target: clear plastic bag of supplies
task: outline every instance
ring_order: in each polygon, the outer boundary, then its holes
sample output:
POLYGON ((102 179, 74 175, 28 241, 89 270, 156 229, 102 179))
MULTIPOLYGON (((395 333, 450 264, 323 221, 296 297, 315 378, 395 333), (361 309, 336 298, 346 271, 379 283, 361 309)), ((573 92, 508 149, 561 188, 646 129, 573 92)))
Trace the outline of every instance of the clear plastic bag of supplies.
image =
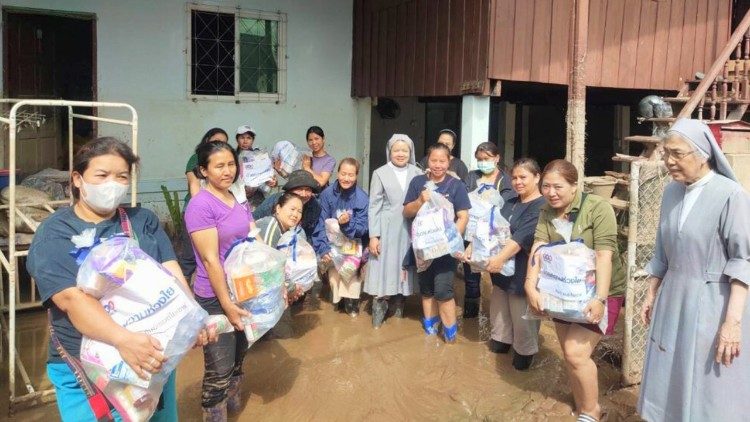
POLYGON ((287 140, 283 140, 276 143, 271 153, 271 159, 274 161, 280 161, 282 174, 288 174, 295 170, 301 169, 303 155, 311 155, 309 149, 302 148, 287 140))
POLYGON ((92 247, 81 247, 80 238, 73 241, 79 246, 78 251, 86 251, 85 256, 77 255, 82 258, 76 281, 78 287, 101 302, 107 312, 116 323, 131 331, 149 334, 157 339, 164 349, 164 354, 167 359, 158 373, 152 375, 146 380, 139 378, 129 365, 123 360, 115 347, 83 336, 80 353, 80 359, 87 376, 99 387, 125 420, 147 420, 155 410, 163 387, 171 373, 194 344, 209 315, 195 301, 191 293, 167 270, 139 248, 136 240, 121 235, 105 240, 92 247))
POLYGON ((254 150, 252 151, 241 151, 239 155, 239 159, 241 166, 242 179, 246 187, 254 188, 258 188, 264 185, 273 178, 274 172, 272 162, 269 153, 263 150, 254 150))
POLYGON ((317 268, 318 264, 315 252, 311 245, 305 240, 303 232, 299 226, 288 230, 280 237, 276 248, 281 251, 286 255, 285 272, 285 278, 288 283, 292 283, 299 287, 304 291, 308 291, 313 285, 318 278, 318 273, 317 268))
POLYGON ((435 191, 436 187, 433 182, 427 182, 425 188, 431 192, 429 201, 422 205, 414 219, 411 229, 412 244, 418 272, 426 271, 433 259, 449 254, 455 256, 464 252, 463 240, 454 221, 454 209, 452 203, 442 195, 435 191))
POLYGON ((244 330, 250 346, 275 325, 281 317, 286 305, 284 298, 284 270, 286 259, 285 254, 256 240, 253 232, 248 237, 236 242, 227 253, 224 264, 224 268, 231 297, 239 306, 251 313, 251 316, 243 318, 244 330))
POLYGON ((465 239, 472 239, 476 231, 478 224, 483 223, 489 223, 492 208, 496 207, 498 210, 502 208, 504 201, 498 190, 492 185, 486 184, 482 184, 476 189, 468 194, 472 208, 468 211, 469 217, 465 233, 465 239))
MULTIPOLYGON (((493 206, 490 210, 490 217, 488 221, 481 220, 476 227, 474 235, 471 239, 472 251, 469 259, 469 263, 472 270, 477 272, 486 271, 489 259, 494 256, 498 255, 507 242, 511 237, 510 224, 501 214, 499 208, 493 206)), ((512 256, 503 266, 500 272, 502 275, 509 276, 515 274, 515 260, 512 256)))
MULTIPOLYGON (((580 240, 574 240, 569 242, 562 241, 544 245, 538 249, 541 266, 537 287, 540 292, 544 311, 551 317, 571 322, 590 323, 584 311, 586 307, 596 296, 596 280, 595 251, 589 248, 580 240)), ((572 230, 567 230, 573 225, 568 222, 553 222, 558 229, 559 233, 568 239, 572 230)), ((604 315, 599 325, 603 332, 607 325, 607 311, 605 306, 604 315)))
POLYGON ((349 281, 356 276, 363 263, 363 248, 361 239, 349 239, 341 230, 337 219, 333 218, 325 219, 325 224, 326 234, 331 247, 331 256, 334 267, 344 281, 349 281))

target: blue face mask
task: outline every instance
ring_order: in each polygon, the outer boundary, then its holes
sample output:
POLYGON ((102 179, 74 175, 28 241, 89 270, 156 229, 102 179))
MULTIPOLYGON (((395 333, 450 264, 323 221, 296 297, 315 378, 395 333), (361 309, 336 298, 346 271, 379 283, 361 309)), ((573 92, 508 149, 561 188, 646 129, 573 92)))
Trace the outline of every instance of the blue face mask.
POLYGON ((478 161, 477 164, 477 168, 484 174, 490 174, 494 172, 497 168, 496 162, 492 161, 478 161))

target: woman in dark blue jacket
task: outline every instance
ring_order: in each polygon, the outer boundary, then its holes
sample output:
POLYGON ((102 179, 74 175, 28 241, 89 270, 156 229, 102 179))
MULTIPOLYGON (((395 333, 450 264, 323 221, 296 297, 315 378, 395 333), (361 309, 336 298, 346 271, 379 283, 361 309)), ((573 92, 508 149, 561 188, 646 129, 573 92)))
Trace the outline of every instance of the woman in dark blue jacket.
MULTIPOLYGON (((356 240, 362 245, 368 245, 368 216, 369 198, 366 192, 357 186, 357 179, 360 166, 357 160, 353 158, 345 158, 339 163, 337 180, 322 192, 319 198, 321 209, 319 227, 325 227, 325 219, 337 219, 342 233, 349 239, 356 240)), ((324 230, 316 230, 313 236, 313 246, 323 264, 329 266, 328 273, 329 282, 332 293, 332 302, 337 305, 343 297, 344 310, 354 317, 358 314, 361 289, 361 279, 360 272, 348 281, 344 281, 332 264, 331 246, 324 230)))

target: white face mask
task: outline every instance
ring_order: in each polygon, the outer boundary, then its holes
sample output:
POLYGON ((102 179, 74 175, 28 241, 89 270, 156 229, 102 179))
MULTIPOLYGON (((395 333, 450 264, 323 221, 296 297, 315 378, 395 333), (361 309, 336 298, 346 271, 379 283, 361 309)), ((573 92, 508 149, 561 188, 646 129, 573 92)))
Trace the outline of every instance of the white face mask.
POLYGON ((114 181, 109 181, 99 184, 89 184, 82 180, 82 187, 81 198, 96 212, 104 214, 114 211, 123 200, 127 194, 130 186, 114 181))

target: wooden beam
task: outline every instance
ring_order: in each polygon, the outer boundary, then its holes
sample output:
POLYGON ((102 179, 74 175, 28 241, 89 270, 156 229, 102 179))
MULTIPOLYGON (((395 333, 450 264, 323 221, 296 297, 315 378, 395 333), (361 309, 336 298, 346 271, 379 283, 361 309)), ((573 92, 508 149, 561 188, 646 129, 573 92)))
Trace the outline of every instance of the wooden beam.
POLYGON ((570 18, 571 38, 573 42, 572 56, 570 61, 571 68, 568 86, 568 104, 566 120, 567 131, 566 158, 578 169, 579 177, 579 183, 583 182, 585 159, 585 115, 586 105, 585 101, 586 95, 585 74, 588 28, 588 20, 589 0, 574 0, 570 18))

